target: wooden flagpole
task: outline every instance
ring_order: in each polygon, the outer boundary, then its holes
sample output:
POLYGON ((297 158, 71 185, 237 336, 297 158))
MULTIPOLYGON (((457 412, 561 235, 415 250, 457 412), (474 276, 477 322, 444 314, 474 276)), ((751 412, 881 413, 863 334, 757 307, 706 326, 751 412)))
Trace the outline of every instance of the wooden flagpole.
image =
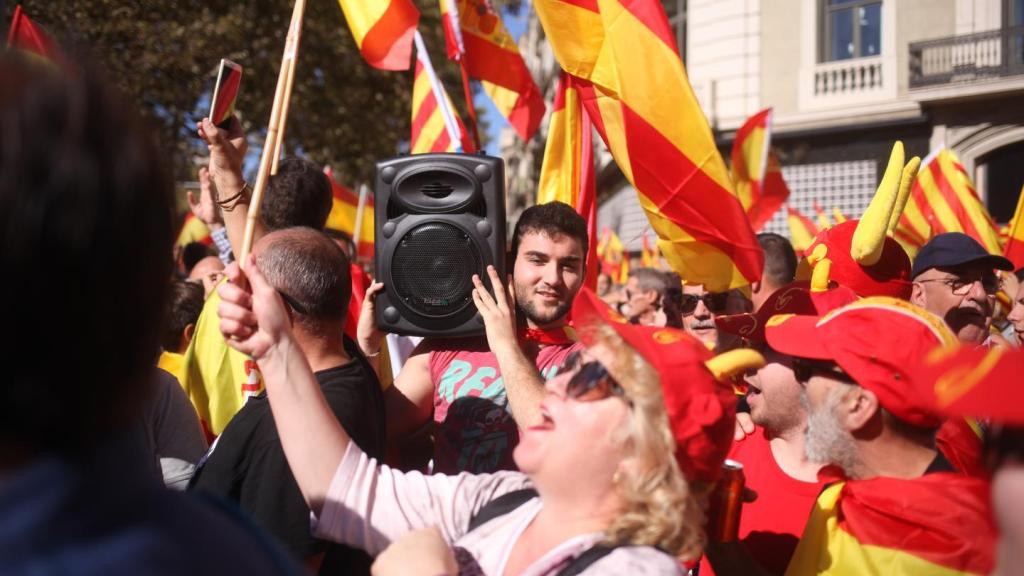
POLYGON ((249 207, 239 262, 244 266, 252 247, 256 224, 259 218, 260 206, 278 147, 278 138, 284 127, 282 119, 287 116, 287 102, 289 98, 291 85, 288 79, 289 71, 297 57, 297 50, 306 0, 296 0, 286 40, 279 77, 271 110, 271 114, 256 181, 249 207))

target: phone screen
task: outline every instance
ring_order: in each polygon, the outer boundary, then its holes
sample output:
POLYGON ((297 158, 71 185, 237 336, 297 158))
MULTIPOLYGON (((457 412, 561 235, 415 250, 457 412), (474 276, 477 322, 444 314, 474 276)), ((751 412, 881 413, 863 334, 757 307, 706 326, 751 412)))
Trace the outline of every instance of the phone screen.
POLYGON ((220 65, 217 81, 213 94, 210 117, 212 122, 220 128, 227 128, 233 115, 236 101, 239 90, 242 73, 242 67, 233 61, 226 59, 222 59, 220 65))

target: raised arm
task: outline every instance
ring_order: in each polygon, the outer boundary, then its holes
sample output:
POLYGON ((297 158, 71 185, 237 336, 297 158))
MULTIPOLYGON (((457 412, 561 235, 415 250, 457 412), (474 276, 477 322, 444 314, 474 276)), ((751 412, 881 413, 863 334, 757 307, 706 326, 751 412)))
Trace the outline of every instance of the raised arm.
POLYGON ((291 319, 278 293, 267 282, 250 254, 244 273, 235 262, 226 269, 228 280, 217 289, 222 301, 218 310, 221 330, 230 346, 254 359, 261 370, 283 449, 301 492, 314 513, 320 513, 332 479, 351 441, 349 436, 333 415, 323 395, 305 356, 292 337, 291 319), (252 293, 242 288, 247 278, 252 293))
MULTIPOLYGON (((217 193, 217 202, 222 210, 223 223, 233 250, 236 256, 240 255, 252 190, 244 180, 242 168, 247 148, 246 138, 238 118, 232 118, 229 130, 220 129, 205 117, 198 126, 198 133, 208 145, 210 152, 210 175, 217 193)), ((257 221, 253 243, 265 234, 265 228, 257 221)))

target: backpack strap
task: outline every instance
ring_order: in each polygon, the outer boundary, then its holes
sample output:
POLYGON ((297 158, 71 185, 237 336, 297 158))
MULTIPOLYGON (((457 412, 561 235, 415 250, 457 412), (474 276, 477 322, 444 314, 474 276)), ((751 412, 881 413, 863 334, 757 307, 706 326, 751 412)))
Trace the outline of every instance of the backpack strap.
MULTIPOLYGON (((470 520, 467 532, 474 530, 489 521, 513 511, 530 500, 538 496, 537 490, 530 488, 525 488, 507 493, 485 504, 470 520)), ((611 553, 617 547, 601 544, 596 544, 573 559, 559 572, 557 576, 577 576, 593 564, 611 553)))
POLYGON ((528 501, 538 496, 537 490, 531 488, 526 488, 507 493, 485 504, 469 521, 467 532, 472 531, 487 522, 493 519, 511 512, 528 501))

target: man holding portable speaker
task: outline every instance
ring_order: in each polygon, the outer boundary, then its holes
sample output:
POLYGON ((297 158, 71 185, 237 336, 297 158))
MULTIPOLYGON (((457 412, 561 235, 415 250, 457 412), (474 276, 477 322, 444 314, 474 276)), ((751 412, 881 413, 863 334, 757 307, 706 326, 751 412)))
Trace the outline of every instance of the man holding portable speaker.
POLYGON ((504 165, 500 159, 483 155, 431 154, 395 158, 378 163, 375 198, 378 281, 366 293, 359 330, 360 346, 369 357, 379 353, 383 332, 425 336, 386 393, 389 440, 401 440, 433 420, 435 429, 434 472, 450 473, 465 471, 481 473, 514 468, 512 450, 518 441, 518 428, 540 419, 538 407, 543 395, 543 380, 554 376, 568 355, 578 347, 566 317, 583 282, 588 239, 585 221, 567 204, 553 203, 531 207, 522 214, 513 233, 511 279, 505 275, 504 165))

